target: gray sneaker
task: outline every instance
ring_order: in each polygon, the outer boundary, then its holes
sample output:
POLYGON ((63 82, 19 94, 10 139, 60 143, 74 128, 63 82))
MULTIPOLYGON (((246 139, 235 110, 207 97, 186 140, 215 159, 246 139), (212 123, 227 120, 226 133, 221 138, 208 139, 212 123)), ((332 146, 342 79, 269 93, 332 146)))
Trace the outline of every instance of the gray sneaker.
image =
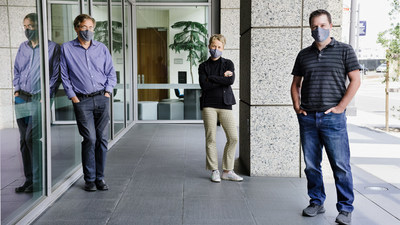
POLYGON ((314 203, 311 203, 308 207, 304 209, 302 215, 304 216, 313 217, 317 215, 318 214, 324 213, 325 211, 325 209, 323 205, 319 205, 314 203))
POLYGON ((342 225, 346 225, 351 224, 351 212, 349 212, 341 211, 336 218, 336 221, 335 222, 342 225))

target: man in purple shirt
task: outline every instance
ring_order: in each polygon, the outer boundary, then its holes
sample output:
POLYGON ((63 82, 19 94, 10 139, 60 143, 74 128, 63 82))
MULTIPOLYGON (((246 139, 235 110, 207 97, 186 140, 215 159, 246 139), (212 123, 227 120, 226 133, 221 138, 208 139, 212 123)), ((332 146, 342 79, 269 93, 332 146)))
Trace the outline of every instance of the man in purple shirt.
POLYGON ((85 14, 81 14, 74 19, 74 28, 78 37, 74 40, 64 43, 61 48, 60 64, 62 81, 66 94, 72 101, 79 131, 83 138, 82 145, 82 162, 85 184, 85 191, 109 190, 104 180, 104 172, 108 141, 109 106, 110 102, 110 96, 116 83, 116 73, 114 69, 111 56, 107 47, 103 44, 93 40, 95 24, 95 19, 90 16, 85 14))
MULTIPOLYGON (((24 170, 25 182, 22 186, 15 188, 15 192, 19 193, 23 192, 28 193, 41 190, 41 155, 42 149, 40 140, 42 136, 41 129, 41 86, 40 65, 41 55, 40 57, 39 39, 37 27, 38 18, 36 13, 30 13, 24 17, 23 23, 26 37, 28 40, 20 44, 15 60, 14 67, 14 77, 13 81, 15 101, 15 110, 20 136, 20 148, 24 170)), ((59 75, 59 66, 60 46, 52 41, 48 41, 49 70, 50 72, 50 96, 53 97, 57 88, 57 82, 59 75)))

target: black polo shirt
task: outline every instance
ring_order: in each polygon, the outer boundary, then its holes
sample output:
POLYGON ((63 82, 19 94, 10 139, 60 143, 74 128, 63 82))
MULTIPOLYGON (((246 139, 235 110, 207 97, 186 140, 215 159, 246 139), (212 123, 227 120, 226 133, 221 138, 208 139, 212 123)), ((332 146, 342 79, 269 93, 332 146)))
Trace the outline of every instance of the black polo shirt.
POLYGON ((310 46, 300 51, 296 59, 294 67, 292 71, 292 75, 297 76, 303 76, 303 81, 301 87, 301 109, 308 111, 316 111, 320 112, 328 110, 329 108, 337 106, 343 97, 346 91, 346 78, 348 73, 352 71, 361 69, 354 51, 350 45, 336 41, 333 37, 332 40, 325 48, 320 51, 315 44, 315 42, 310 46))

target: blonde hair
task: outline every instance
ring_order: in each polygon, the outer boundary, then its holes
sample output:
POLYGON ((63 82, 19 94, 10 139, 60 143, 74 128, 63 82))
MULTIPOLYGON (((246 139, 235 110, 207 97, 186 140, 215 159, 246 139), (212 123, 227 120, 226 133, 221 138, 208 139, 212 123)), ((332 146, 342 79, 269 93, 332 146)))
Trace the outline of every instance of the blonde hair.
POLYGON ((225 46, 226 42, 226 38, 221 34, 215 34, 211 36, 209 40, 209 45, 211 45, 214 40, 218 40, 218 41, 222 42, 223 46, 225 46))

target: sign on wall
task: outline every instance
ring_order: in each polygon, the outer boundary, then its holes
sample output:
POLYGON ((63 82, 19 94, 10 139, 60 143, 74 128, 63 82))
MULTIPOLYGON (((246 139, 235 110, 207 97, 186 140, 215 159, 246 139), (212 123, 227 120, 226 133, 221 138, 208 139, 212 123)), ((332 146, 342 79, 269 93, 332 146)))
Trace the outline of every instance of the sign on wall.
POLYGON ((366 21, 359 21, 359 36, 366 36, 366 21))

